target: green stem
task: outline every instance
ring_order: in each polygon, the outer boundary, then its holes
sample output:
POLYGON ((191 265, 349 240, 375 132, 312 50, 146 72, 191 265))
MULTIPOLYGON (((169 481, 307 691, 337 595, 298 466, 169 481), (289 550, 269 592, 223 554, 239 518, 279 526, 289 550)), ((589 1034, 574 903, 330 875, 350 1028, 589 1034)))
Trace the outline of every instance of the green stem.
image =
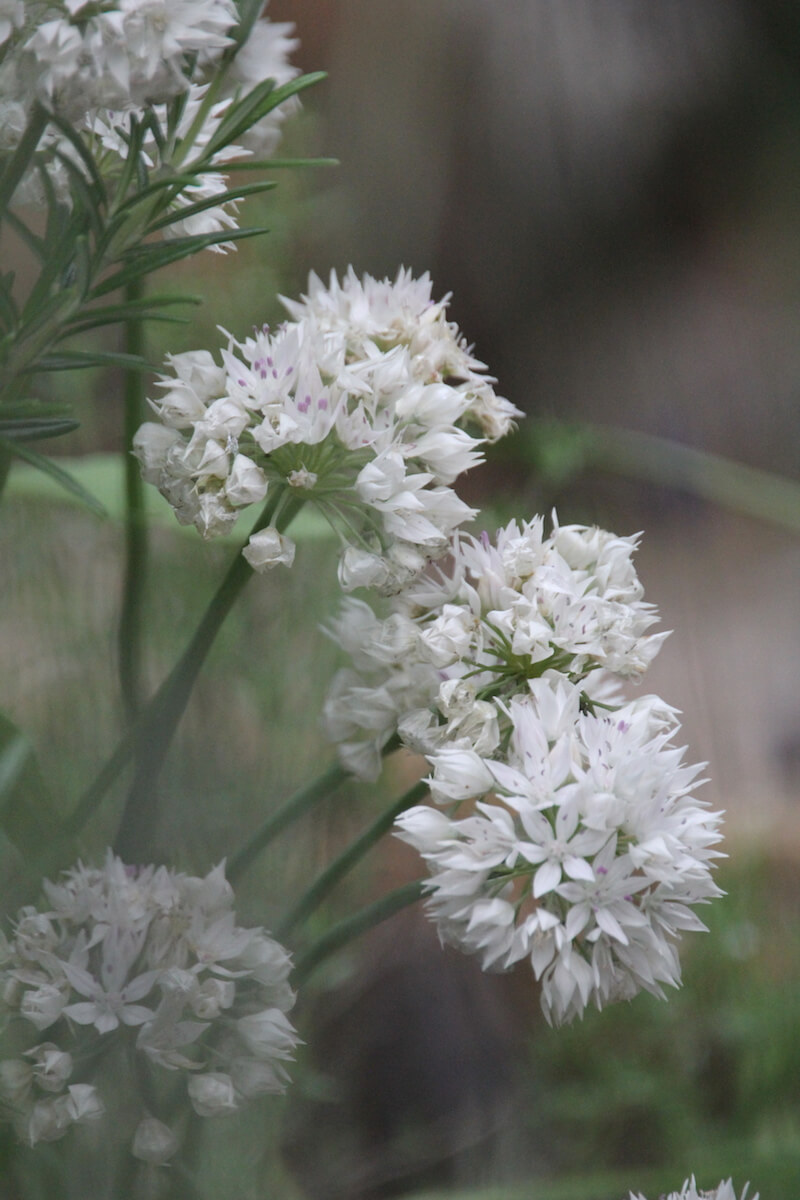
MULTIPOLYGON (((143 727, 135 742, 135 775, 123 812, 114 847, 114 851, 129 862, 151 861, 158 804, 156 782, 196 679, 219 630, 239 594, 254 572, 241 553, 237 553, 186 650, 163 687, 148 706, 143 727)), ((253 532, 270 524, 278 507, 282 509, 279 527, 285 529, 304 502, 294 497, 286 504, 281 489, 277 493, 265 506, 253 532)))
POLYGON ((9 474, 13 457, 11 453, 4 449, 0 448, 0 497, 2 497, 9 474))
POLYGON ((400 797, 388 808, 323 871, 284 918, 276 930, 276 935, 280 940, 312 913, 333 888, 391 827, 398 816, 424 797, 429 787, 424 781, 420 781, 400 797))
POLYGON ((247 870, 265 847, 289 825, 335 791, 349 777, 349 773, 337 763, 291 796, 265 820, 259 829, 248 841, 228 862, 226 872, 229 881, 234 882, 247 870))
MULTIPOLYGON (((125 373, 124 406, 125 548, 125 567, 122 605, 118 637, 119 671, 122 696, 128 723, 133 722, 143 703, 142 662, 143 607, 148 561, 148 534, 146 522, 144 483, 139 465, 132 453, 133 438, 144 418, 144 377, 141 372, 130 370, 125 373)), ((126 322, 124 352, 141 357, 144 350, 144 321, 136 317, 126 322)), ((138 304, 143 298, 144 288, 142 279, 128 283, 125 293, 125 304, 138 304)))
POLYGON ((423 881, 415 881, 394 890, 352 916, 338 923, 300 956, 292 974, 292 984, 300 986, 320 963, 351 941, 420 899, 423 894, 423 881))
MULTIPOLYGON (((322 774, 289 797, 276 811, 269 816, 259 829, 229 861, 226 870, 227 877, 232 883, 250 867, 262 850, 289 825, 332 794, 352 774, 336 763, 322 774)), ((399 748, 401 744, 399 736, 394 734, 382 749, 384 758, 399 748)))
MULTIPOLYGON (((157 728, 162 710, 174 708, 179 698, 191 685, 228 611, 252 572, 239 550, 186 650, 133 725, 126 731, 113 753, 82 797, 64 827, 64 834, 76 835, 90 818, 112 785, 134 754, 148 747, 153 728, 157 728)), ((253 528, 252 534, 270 523, 278 498, 268 501, 253 528)))

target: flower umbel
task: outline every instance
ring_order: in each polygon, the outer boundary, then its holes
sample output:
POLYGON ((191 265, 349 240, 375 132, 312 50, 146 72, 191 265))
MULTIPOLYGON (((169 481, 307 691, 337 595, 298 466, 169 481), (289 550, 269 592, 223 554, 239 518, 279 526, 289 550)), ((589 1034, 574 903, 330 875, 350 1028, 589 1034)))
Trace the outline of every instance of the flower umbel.
MULTIPOLYGON (((171 356, 172 374, 161 378, 162 395, 150 402, 162 422, 142 425, 133 444, 147 481, 155 484, 173 506, 179 521, 194 524, 206 538, 226 531, 242 510, 277 488, 314 504, 339 534, 342 546, 339 574, 344 590, 365 586, 391 594, 447 549, 452 532, 475 514, 450 487, 458 476, 482 460, 481 445, 507 432, 518 410, 494 393, 491 380, 445 315, 446 301, 432 302, 430 278, 415 279, 402 270, 394 281, 357 280, 351 269, 341 285, 334 274, 327 289, 312 274, 308 297, 285 303, 293 319, 272 330, 265 326, 241 343, 231 338, 218 364, 206 350, 171 356)), ((255 564, 269 565, 273 555, 257 545, 246 556, 255 564)))
MULTIPOLYGON (((101 1117, 104 1103, 93 1085, 71 1082, 74 1062, 118 1047, 121 1039, 154 1070, 184 1074, 195 1111, 202 1117, 235 1110, 254 1095, 284 1091, 288 1078, 284 1067, 299 1040, 286 1015, 295 1001, 287 980, 291 964, 284 949, 261 929, 236 925, 232 893, 221 864, 201 879, 159 867, 129 868, 109 852, 102 869, 76 865, 56 883, 44 882, 47 908, 21 910, 0 971, 0 988, 9 1025, 20 1045, 47 1030, 47 1039, 0 1063, 0 1099, 21 1138, 30 1144, 63 1136, 72 1124, 101 1117)), ((149 1162, 165 1162, 178 1149, 176 1134, 150 1110, 150 1095, 131 1134, 133 1154, 149 1162)))

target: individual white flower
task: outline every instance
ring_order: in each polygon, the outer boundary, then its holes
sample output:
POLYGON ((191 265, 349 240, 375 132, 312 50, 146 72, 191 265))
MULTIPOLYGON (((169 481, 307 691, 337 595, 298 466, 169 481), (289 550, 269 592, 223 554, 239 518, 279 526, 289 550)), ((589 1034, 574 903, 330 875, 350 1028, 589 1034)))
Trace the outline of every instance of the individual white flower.
MULTIPOLYGON (((694 1175, 689 1179, 685 1181, 680 1192, 672 1192, 662 1200, 737 1200, 731 1177, 726 1181, 721 1181, 717 1187, 709 1190, 698 1190, 694 1175)), ((630 1200, 646 1200, 640 1192, 636 1195, 630 1192, 630 1200)), ((739 1200, 747 1200, 749 1184, 746 1184, 739 1200)), ((749 1200, 759 1200, 759 1194, 755 1193, 749 1200)))
POLYGON ((291 566, 294 560, 296 547, 293 541, 281 533, 274 527, 268 527, 252 535, 243 552, 244 557, 255 571, 262 572, 280 565, 291 566))

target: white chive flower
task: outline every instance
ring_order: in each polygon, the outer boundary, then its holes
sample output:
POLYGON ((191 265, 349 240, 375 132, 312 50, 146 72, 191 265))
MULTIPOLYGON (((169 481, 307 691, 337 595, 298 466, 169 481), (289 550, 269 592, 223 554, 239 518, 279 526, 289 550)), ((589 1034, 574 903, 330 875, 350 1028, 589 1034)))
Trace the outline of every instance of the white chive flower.
MULTIPOLYGON (((737 1195, 731 1179, 722 1182, 715 1188, 708 1190, 698 1190, 694 1175, 689 1179, 685 1181, 680 1192, 672 1192, 662 1200, 737 1200, 737 1195)), ((748 1194, 749 1184, 746 1184, 738 1200, 748 1200, 748 1194)), ((647 1200, 641 1193, 635 1194, 630 1192, 630 1200, 647 1200)), ((759 1192, 749 1197, 749 1200, 759 1200, 759 1192)))
POLYGON ((429 277, 416 280, 401 269, 395 281, 356 280, 351 270, 341 286, 334 275, 327 291, 312 274, 307 298, 284 302, 293 318, 271 331, 266 325, 241 342, 230 337, 217 362, 203 350, 173 356, 150 404, 162 424, 145 423, 133 442, 146 480, 155 483, 174 508, 180 522, 193 523, 206 538, 227 530, 240 511, 276 487, 313 503, 336 530, 342 544, 339 577, 344 590, 365 586, 391 595, 447 550, 452 534, 475 513, 452 489, 457 476, 482 460, 485 416, 490 395, 510 418, 518 413, 496 398, 482 365, 470 355, 455 327, 445 319, 445 301, 433 303, 429 277), (477 393, 482 397, 479 416, 474 409, 477 393), (343 308, 338 302, 343 294, 351 298, 343 308))
MULTIPOLYGON (((381 620, 364 602, 347 599, 328 631, 353 660, 333 682, 324 710, 328 736, 339 745, 340 756, 352 766, 355 743, 368 741, 376 752, 396 733, 415 752, 426 754, 447 745, 452 753, 469 750, 484 756, 492 754, 508 724, 505 710, 487 702, 527 691, 528 681, 554 669, 583 688, 585 703, 614 703, 617 680, 640 679, 668 635, 649 631, 658 617, 654 606, 643 599, 643 589, 631 560, 638 540, 587 526, 560 526, 554 515, 554 530, 546 537, 541 516, 524 523, 511 522, 490 539, 486 533, 477 538, 459 531, 452 536, 444 564, 416 576, 391 599, 391 613, 381 620), (340 711, 343 703, 349 705, 346 719, 340 711)), ((380 761, 374 753, 366 758, 361 757, 374 773, 380 761)), ((381 478, 376 471, 370 479, 377 492, 381 478)), ((368 573, 370 562, 357 563, 368 573)))
MULTIPOLYGON (((291 958, 263 929, 237 925, 233 893, 221 864, 204 877, 193 877, 161 867, 128 867, 109 851, 101 869, 78 864, 55 882, 44 881, 45 907, 22 909, 0 958, 0 990, 5 1024, 14 1031, 15 1046, 33 1042, 17 1057, 0 1059, 0 1110, 29 1145, 63 1136, 72 1124, 99 1118, 105 1109, 95 1086, 72 1081, 73 1061, 99 1055, 126 1040, 131 1054, 141 1054, 158 1072, 184 1073, 189 1101, 201 1116, 233 1111, 255 1095, 284 1091, 288 1080, 285 1067, 299 1041, 287 1015, 296 999, 288 981, 291 958)), ((166 1162, 178 1148, 175 1135, 153 1112, 140 1113, 131 1134, 133 1155, 152 1163, 166 1162)), ((135 1095, 135 1078, 128 1085, 135 1095)))
POLYGON ((646 990, 661 997, 663 984, 680 985, 680 967, 675 946, 683 931, 705 929, 693 908, 721 894, 710 873, 719 853, 721 815, 693 796, 701 767, 686 765, 673 739, 679 729, 673 711, 656 696, 645 696, 608 712, 584 711, 581 687, 550 671, 505 705, 511 729, 506 749, 484 756, 469 748, 446 745, 429 753, 431 796, 444 807, 471 800, 470 815, 459 817, 420 806, 398 817, 396 835, 416 847, 430 869, 427 906, 443 940, 479 956, 485 969, 506 969, 526 957, 542 987, 542 1007, 549 1021, 558 1025, 581 1014, 591 1001, 598 1007, 646 990))
MULTIPOLYGON (((0 46, 4 47, 0 75, 0 154, 16 149, 36 100, 72 124, 112 190, 128 153, 127 137, 133 117, 140 122, 152 113, 165 133, 168 128, 166 105, 182 92, 188 95, 176 130, 171 128, 162 145, 147 131, 143 146, 144 160, 152 172, 189 171, 204 149, 227 108, 270 78, 279 86, 298 75, 288 58, 298 43, 288 36, 292 27, 260 18, 223 71, 223 58, 233 44, 239 13, 234 0, 106 0, 88 6, 65 0, 2 0, 0 7, 0 46), (203 95, 213 80, 220 99, 197 119, 203 95)), ((179 210, 221 194, 229 187, 226 171, 209 169, 200 173, 175 196, 172 207, 177 219, 164 229, 167 237, 219 232, 237 226, 236 203, 227 201, 180 219, 179 210)), ((45 130, 37 148, 34 163, 22 178, 12 201, 17 206, 47 207, 48 198, 39 175, 44 166, 60 202, 71 203, 71 179, 58 155, 66 155, 82 170, 82 159, 53 125, 45 130)), ((290 97, 242 134, 242 144, 223 147, 213 160, 225 164, 254 152, 264 159, 276 150, 285 117, 300 105, 290 97)), ((220 243, 211 249, 224 250, 235 243, 220 243)))

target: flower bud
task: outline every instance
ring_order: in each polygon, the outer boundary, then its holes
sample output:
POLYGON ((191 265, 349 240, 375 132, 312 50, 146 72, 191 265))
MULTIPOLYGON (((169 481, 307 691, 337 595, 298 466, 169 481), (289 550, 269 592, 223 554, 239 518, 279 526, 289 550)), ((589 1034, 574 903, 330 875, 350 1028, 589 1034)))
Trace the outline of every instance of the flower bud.
POLYGON ((295 543, 283 535, 275 527, 269 527, 252 535, 247 546, 243 551, 244 557, 254 570, 261 573, 278 565, 292 566, 295 555, 295 543))
POLYGON ((232 1006, 235 998, 235 985, 233 981, 211 978, 204 981, 197 991, 191 1002, 192 1011, 203 1020, 212 1020, 219 1016, 221 1011, 232 1006))
POLYGON ((30 989, 25 992, 20 1005, 20 1012, 22 1016, 33 1024, 40 1031, 54 1023, 59 1017, 67 1001, 67 997, 61 989, 55 985, 47 983, 36 989, 30 989))
POLYGON ((178 1148, 178 1140, 173 1131, 164 1123, 152 1116, 142 1119, 136 1129, 133 1140, 131 1149, 134 1156, 146 1162, 156 1165, 163 1165, 174 1155, 178 1148))
POLYGON ((142 476, 145 482, 158 485, 162 471, 167 460, 167 453, 176 443, 182 440, 179 433, 175 430, 153 422, 145 422, 134 435, 132 449, 141 466, 142 476))
POLYGON ((105 1106, 97 1090, 93 1085, 85 1084, 69 1085, 66 1101, 67 1110, 72 1121, 79 1123, 98 1119, 105 1114, 105 1106))
POLYGON ((233 1083, 230 1076, 224 1073, 211 1072, 193 1076, 188 1082, 188 1092, 190 1100, 197 1114, 204 1117, 220 1116, 235 1111, 238 1107, 233 1083))
POLYGON ((231 1062, 231 1076, 237 1092, 249 1100, 265 1094, 281 1094, 286 1088, 286 1078, 277 1066, 255 1058, 241 1057, 231 1062))
POLYGON ((237 1029, 247 1048, 255 1057, 265 1059, 277 1057, 288 1057, 299 1040, 294 1030, 284 1013, 274 1007, 239 1018, 237 1022, 237 1029))
POLYGON ((68 1101, 65 1095, 38 1102, 34 1105, 24 1126, 23 1135, 31 1148, 41 1141, 55 1141, 63 1136, 74 1121, 68 1109, 68 1101))
POLYGON ((353 546, 347 546, 340 560, 338 570, 339 581, 343 590, 347 592, 359 587, 381 587, 389 577, 388 566, 380 556, 353 546))
POLYGON ((230 503, 236 507, 240 507, 261 502, 267 494, 267 480, 264 473, 253 460, 243 454, 237 454, 225 486, 225 492, 230 503))
POLYGON ((71 1055, 67 1052, 61 1051, 54 1043, 43 1043, 26 1052, 26 1056, 34 1061, 33 1073, 37 1083, 43 1090, 56 1092, 61 1091, 72 1072, 73 1063, 71 1055))

